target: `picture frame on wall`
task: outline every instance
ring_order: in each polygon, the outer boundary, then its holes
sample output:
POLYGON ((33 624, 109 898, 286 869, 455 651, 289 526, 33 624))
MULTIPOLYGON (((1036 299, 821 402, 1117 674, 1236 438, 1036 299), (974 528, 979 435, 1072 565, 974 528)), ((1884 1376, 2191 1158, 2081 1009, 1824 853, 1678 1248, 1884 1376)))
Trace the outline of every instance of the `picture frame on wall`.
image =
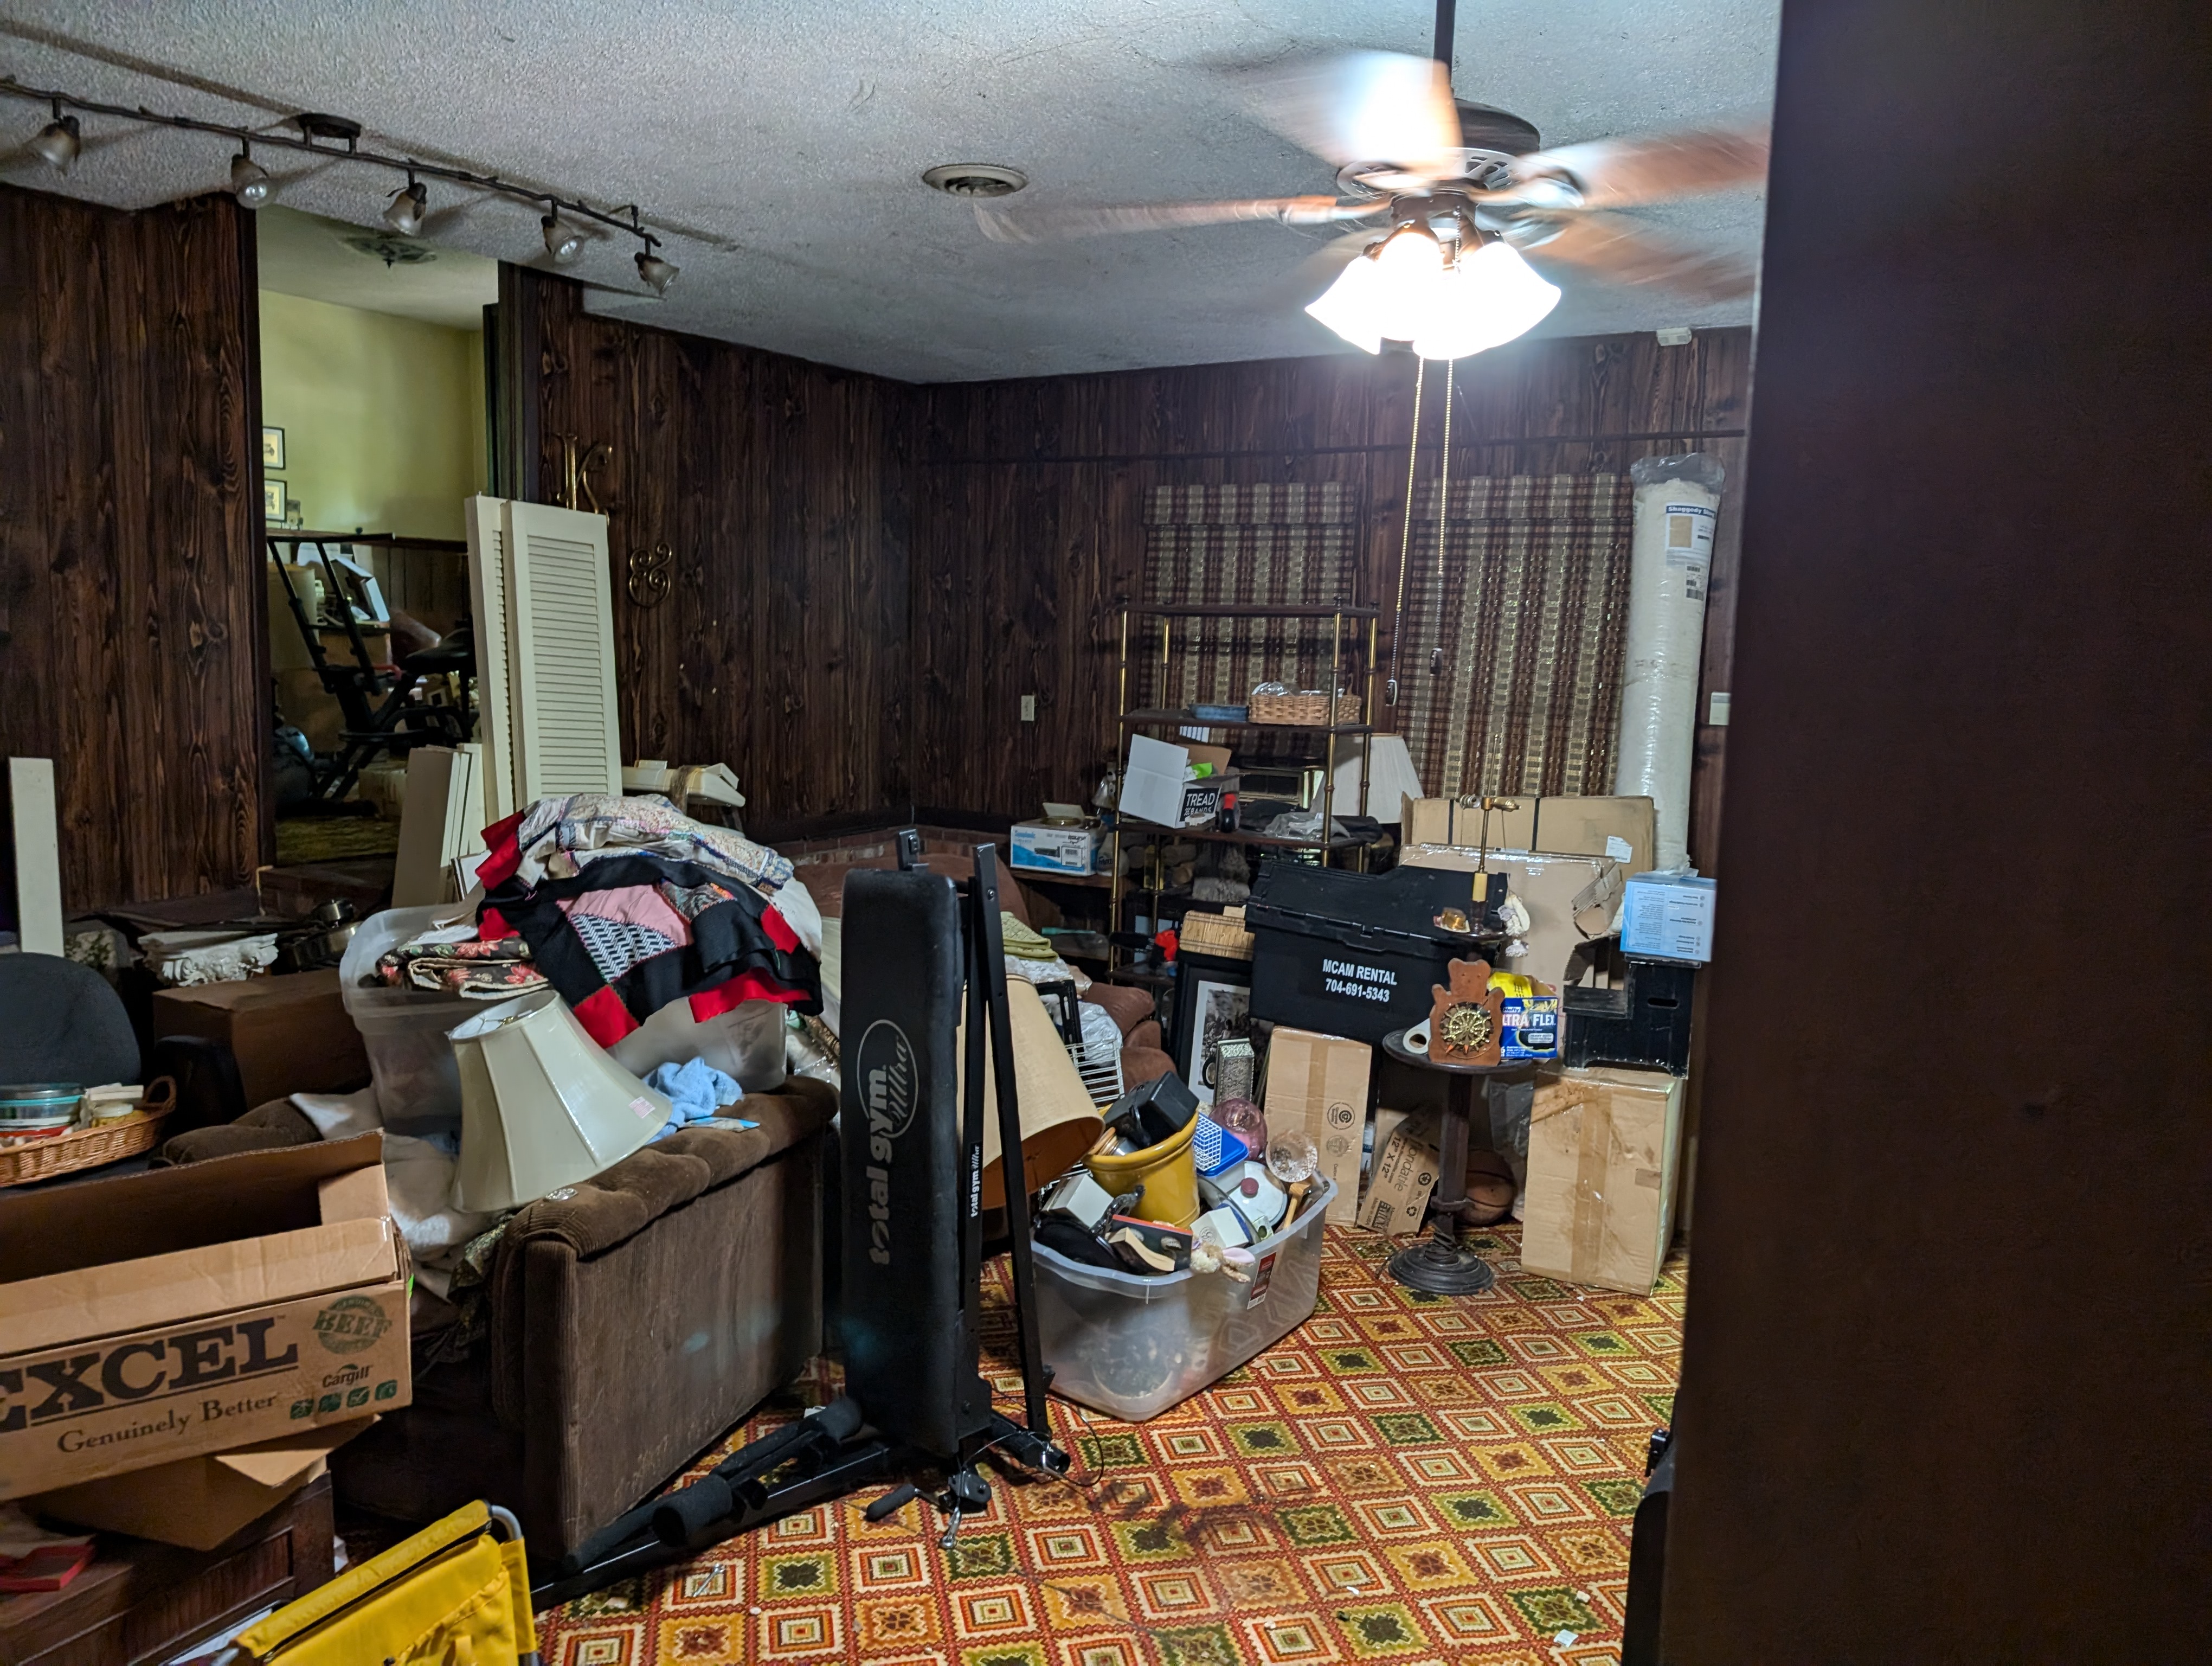
POLYGON ((262 465, 264 469, 283 469, 286 465, 286 435, 284 428, 274 426, 263 426, 262 430, 262 465))
POLYGON ((284 520, 286 514, 286 483, 283 479, 265 477, 263 482, 264 520, 272 523, 279 523, 284 520))
POLYGON ((1250 1036, 1250 964, 1248 961, 1185 951, 1178 954, 1174 1049, 1180 1074, 1203 1104, 1212 1104, 1218 1068, 1218 1049, 1223 1040, 1250 1036))

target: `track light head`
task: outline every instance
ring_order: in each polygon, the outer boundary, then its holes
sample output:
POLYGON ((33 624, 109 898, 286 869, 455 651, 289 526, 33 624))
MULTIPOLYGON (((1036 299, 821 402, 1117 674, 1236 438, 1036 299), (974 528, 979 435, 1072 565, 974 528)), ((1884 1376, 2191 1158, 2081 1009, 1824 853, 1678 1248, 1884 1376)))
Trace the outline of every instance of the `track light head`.
POLYGON ((248 149, 242 148, 239 155, 233 159, 229 172, 228 187, 241 205, 249 210, 258 210, 270 201, 275 186, 266 169, 252 161, 248 149))
POLYGON ((427 214, 427 189, 410 175, 408 185, 395 192, 382 216, 384 223, 394 233, 405 237, 414 237, 421 233, 427 214))
POLYGON ((58 100, 53 106, 54 119, 30 143, 29 149, 57 173, 67 176, 82 151, 81 127, 76 116, 63 114, 58 100))
POLYGON ((658 295, 665 295, 670 285, 679 275, 680 268, 656 256, 647 248, 639 252, 635 257, 635 262, 641 279, 658 295))
POLYGON ((547 212, 540 221, 546 249, 556 262, 565 264, 575 259, 584 247, 584 239, 580 234, 562 225, 556 210, 547 212))

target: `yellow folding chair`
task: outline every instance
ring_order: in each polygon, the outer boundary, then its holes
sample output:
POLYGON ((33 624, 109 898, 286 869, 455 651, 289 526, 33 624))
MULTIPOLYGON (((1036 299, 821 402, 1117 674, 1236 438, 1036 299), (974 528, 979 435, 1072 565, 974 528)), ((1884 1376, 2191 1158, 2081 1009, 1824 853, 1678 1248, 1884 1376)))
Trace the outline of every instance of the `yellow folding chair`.
POLYGON ((477 1501, 351 1570, 247 1629, 217 1660, 217 1666, 540 1666, 520 1526, 509 1512, 477 1501))

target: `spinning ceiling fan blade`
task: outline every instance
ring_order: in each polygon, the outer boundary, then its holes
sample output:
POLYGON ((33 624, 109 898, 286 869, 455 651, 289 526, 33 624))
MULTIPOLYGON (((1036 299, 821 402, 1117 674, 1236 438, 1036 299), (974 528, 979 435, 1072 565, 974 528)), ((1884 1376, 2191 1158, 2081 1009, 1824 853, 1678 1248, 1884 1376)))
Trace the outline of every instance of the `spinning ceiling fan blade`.
POLYGON ((1625 217, 1601 213, 1578 213, 1550 222, 1528 222, 1507 234, 1507 239, 1539 266, 1551 262, 1571 265, 1614 283, 1662 285, 1690 299, 1710 302, 1737 298, 1753 292, 1756 272, 1740 258, 1679 245, 1654 235, 1625 217))
POLYGON ((1513 165, 1514 185, 1502 194, 1510 200, 1523 185, 1561 178, 1571 184, 1583 199, 1578 206, 1598 209, 1645 204, 1706 192, 1759 184, 1766 174, 1770 131, 1761 125, 1605 139, 1555 148, 1520 157, 1513 165))
POLYGON ((974 210, 979 228, 988 238, 1002 242, 1041 242, 1102 234, 1169 229, 1252 221, 1269 221, 1289 225, 1320 225, 1368 216, 1388 209, 1384 201, 1340 204, 1334 196, 1304 197, 1101 206, 1001 210, 976 204, 974 210))
POLYGON ((1298 58, 1232 72, 1231 77, 1260 120, 1336 166, 1389 161, 1449 179, 1459 172, 1458 149, 1464 143, 1446 68, 1432 59, 1369 50, 1298 58))

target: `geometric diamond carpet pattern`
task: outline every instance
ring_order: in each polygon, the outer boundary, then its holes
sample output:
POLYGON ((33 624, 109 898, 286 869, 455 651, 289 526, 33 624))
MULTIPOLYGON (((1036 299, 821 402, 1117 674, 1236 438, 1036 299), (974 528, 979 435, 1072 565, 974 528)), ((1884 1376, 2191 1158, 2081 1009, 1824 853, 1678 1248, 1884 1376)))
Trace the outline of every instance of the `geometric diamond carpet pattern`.
MULTIPOLYGON (((1404 1291, 1382 1269, 1395 1243, 1364 1231, 1327 1227, 1319 1305, 1312 1319, 1246 1365, 1146 1425, 1127 1425, 1054 1398, 1054 1428, 1076 1460, 1066 1480, 994 1479, 988 1511, 964 1518, 954 1550, 940 1551, 941 1517, 921 1500, 879 1525, 865 1522, 860 1496, 793 1515, 673 1569, 619 1585, 539 1619, 547 1666, 717 1666, 723 1663, 874 1663, 876 1666, 1313 1666, 1376 1661, 1395 1666, 1588 1666, 1618 1659, 1630 1533, 1650 1432, 1671 1421, 1687 1268, 1678 1253, 1649 1298, 1573 1286, 1519 1271, 1519 1228, 1507 1225, 1473 1237, 1500 1274, 1493 1291, 1466 1298, 1404 1291)), ((731 1450, 835 1393, 834 1374, 820 1365, 728 1442, 731 1450)), ((1000 1370, 1011 1350, 1011 1320, 1000 1302, 985 1339, 1000 1370)))

